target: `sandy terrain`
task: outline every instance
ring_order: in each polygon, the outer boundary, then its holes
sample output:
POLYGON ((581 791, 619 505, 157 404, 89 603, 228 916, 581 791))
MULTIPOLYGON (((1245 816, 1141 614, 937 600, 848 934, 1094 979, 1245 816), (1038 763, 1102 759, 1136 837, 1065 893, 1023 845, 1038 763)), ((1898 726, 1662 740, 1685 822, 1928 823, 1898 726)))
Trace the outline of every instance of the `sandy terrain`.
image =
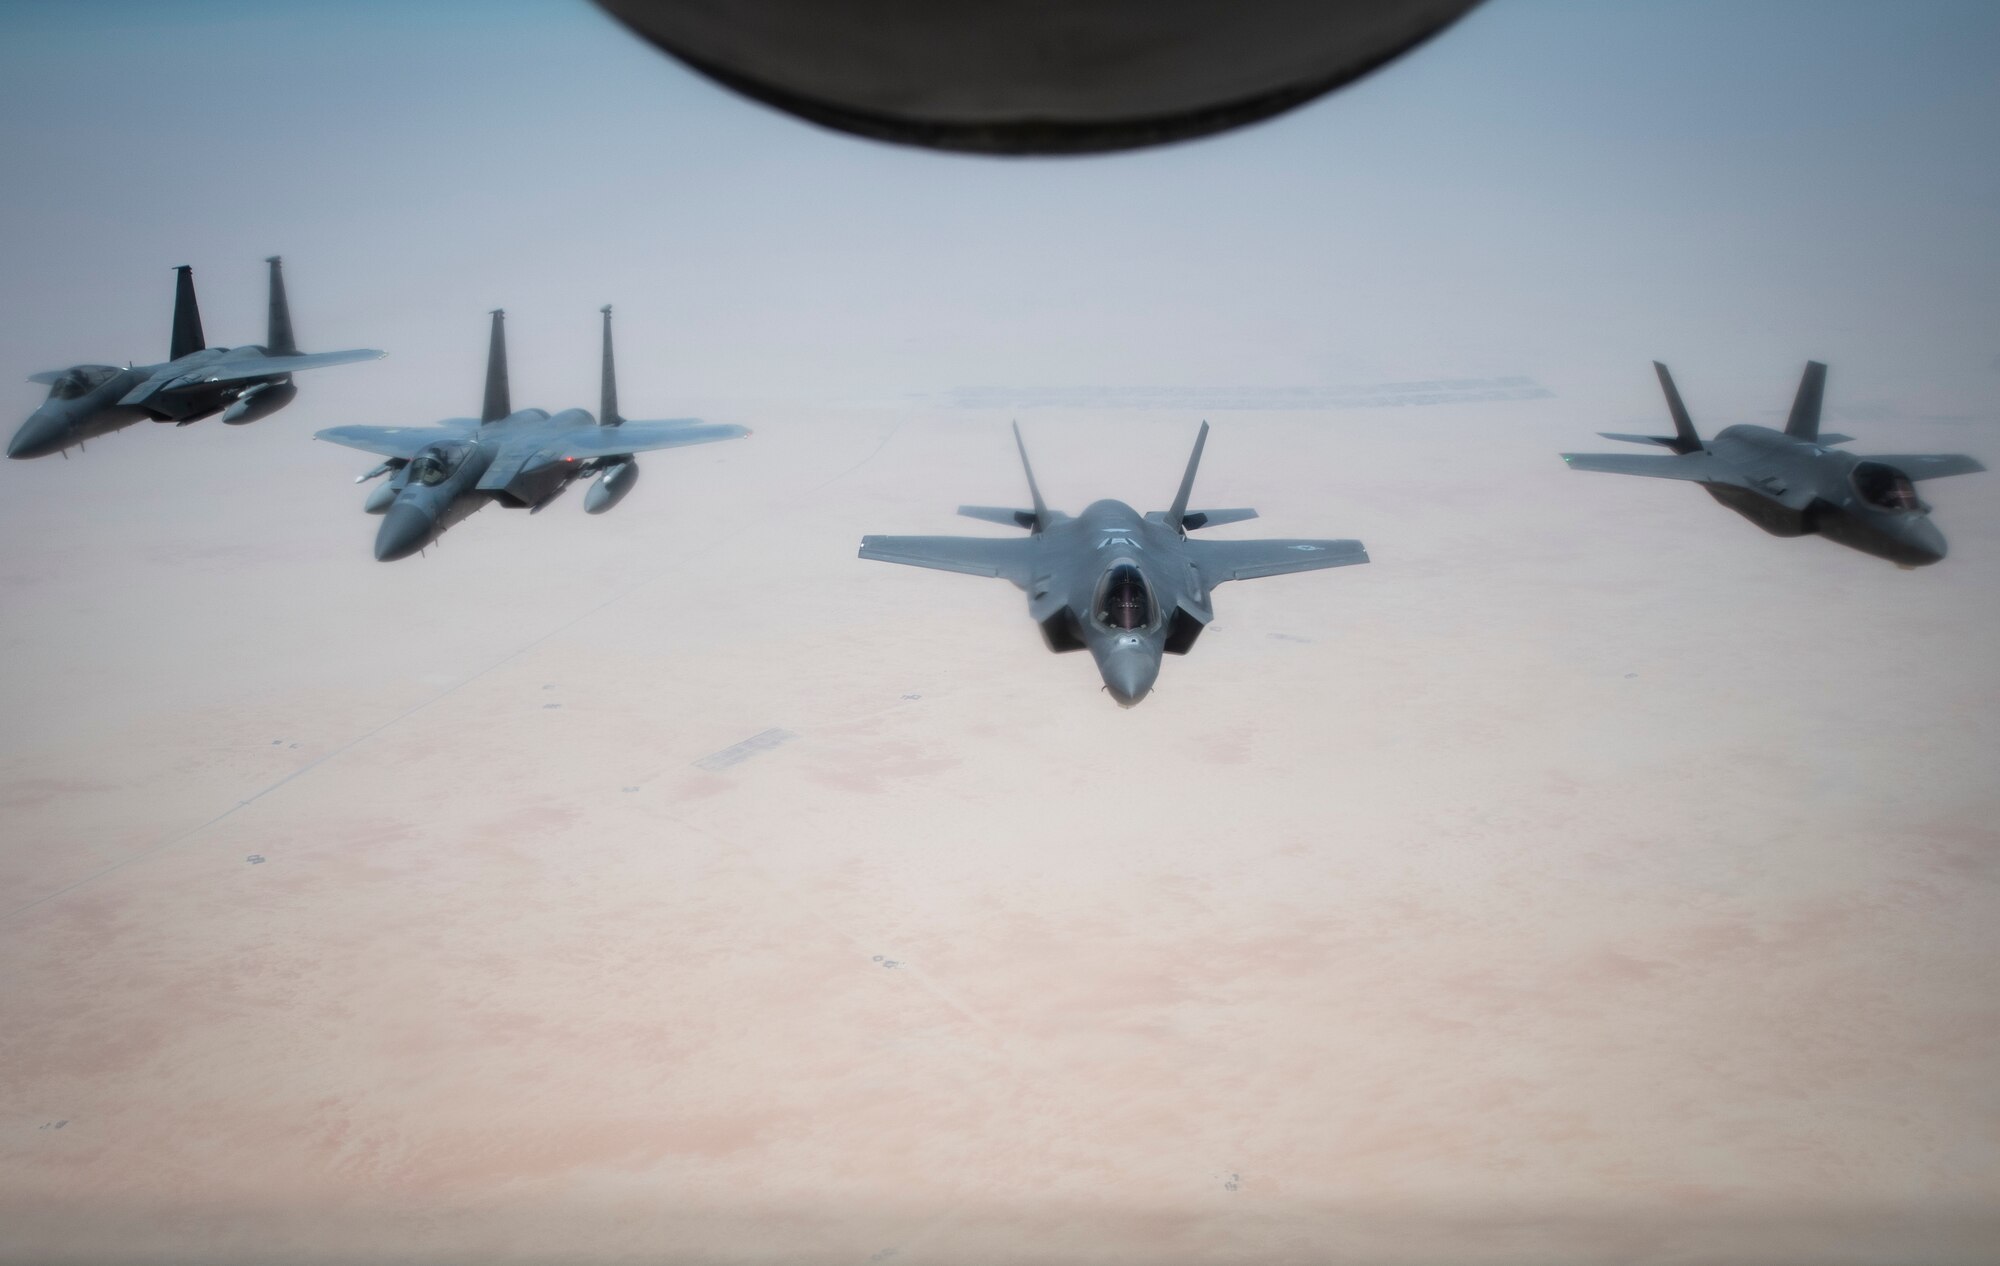
MULTIPOLYGON (((1821 542, 1772 540, 1686 487, 1569 474, 1552 455, 1621 420, 1559 401, 1218 417, 1197 501, 1261 507, 1265 520, 1221 532, 1363 537, 1374 565, 1226 587, 1204 641, 1129 713, 1100 695, 1088 656, 1047 655, 1010 586, 853 560, 862 532, 999 531, 950 516, 954 505, 1021 499, 1002 412, 707 412, 756 426, 752 440, 658 457, 615 514, 482 512, 425 558, 376 565, 353 454, 303 440, 312 418, 113 436, 83 459, 0 468, 9 549, 0 559, 0 707, 0 1259, 42 1262, 1792 1262, 2000 1261, 2000 835, 1999 502, 1989 475, 1929 485, 1954 557, 1910 573, 1821 542)), ((1151 508, 1169 499, 1196 419, 1165 412, 1024 415, 1045 492, 1060 507, 1115 495, 1151 508)), ((1976 448, 1985 431, 1912 423, 1863 429, 1865 449, 1976 448)))

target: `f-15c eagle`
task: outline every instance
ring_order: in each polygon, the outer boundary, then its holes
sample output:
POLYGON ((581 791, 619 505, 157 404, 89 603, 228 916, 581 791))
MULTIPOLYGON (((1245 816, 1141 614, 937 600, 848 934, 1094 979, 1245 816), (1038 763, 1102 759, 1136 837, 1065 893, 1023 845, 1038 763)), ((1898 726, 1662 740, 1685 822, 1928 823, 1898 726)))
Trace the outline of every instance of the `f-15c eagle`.
POLYGON ((185 425, 221 412, 223 422, 237 426, 265 417, 289 403, 298 394, 290 375, 298 371, 380 358, 380 350, 358 349, 310 354, 296 347, 279 257, 269 257, 269 303, 267 343, 229 348, 206 346, 190 266, 179 266, 169 361, 145 366, 85 364, 34 375, 29 381, 50 385, 49 397, 18 430, 8 445, 8 456, 23 459, 49 455, 147 419, 185 425))
POLYGON ((479 419, 451 419, 432 427, 341 426, 317 432, 316 438, 381 455, 388 459, 356 480, 390 476, 365 502, 367 512, 384 516, 375 541, 375 558, 388 562, 419 552, 451 526, 490 503, 539 512, 578 478, 596 472, 597 479, 586 495, 585 510, 594 515, 611 509, 633 488, 639 471, 635 453, 732 439, 750 434, 748 428, 690 418, 655 421, 626 421, 618 409, 611 335, 611 307, 603 307, 602 397, 598 417, 578 408, 552 414, 537 408, 515 410, 511 407, 502 310, 492 311, 484 406, 479 419))

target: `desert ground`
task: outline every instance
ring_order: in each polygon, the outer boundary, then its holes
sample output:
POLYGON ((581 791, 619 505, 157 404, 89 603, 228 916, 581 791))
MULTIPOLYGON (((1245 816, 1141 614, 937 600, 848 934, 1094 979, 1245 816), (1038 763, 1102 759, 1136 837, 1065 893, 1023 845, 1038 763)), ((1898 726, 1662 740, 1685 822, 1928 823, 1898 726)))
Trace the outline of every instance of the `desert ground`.
MULTIPOLYGON (((2000 795, 1999 502, 1989 475, 1925 484, 1954 552, 1936 568, 1907 572, 1820 541, 1771 539, 1685 485, 1569 473, 1554 453, 1664 421, 1641 363, 1618 394, 1548 375, 1549 399, 1218 413, 1195 501, 1264 512, 1217 534, 1361 537, 1371 565, 1223 587, 1216 622, 1137 709, 1112 706, 1085 656, 1046 653, 1010 585, 856 560, 863 532, 1001 532, 951 512, 1025 497, 1003 410, 938 403, 707 409, 756 429, 747 441, 656 455, 614 513, 482 511, 419 559, 373 562, 356 454, 305 439, 339 418, 305 404, 251 428, 139 426, 75 456, 1 468, 0 675, 0 1259, 23 1262, 1601 1263, 1986 1263, 2000 1258, 2000 795)), ((1199 416, 1194 410, 1039 408, 1020 415, 1050 503, 1168 502, 1199 416)), ((1848 425, 1864 451, 1995 450, 1990 427, 1909 415, 1848 425)))

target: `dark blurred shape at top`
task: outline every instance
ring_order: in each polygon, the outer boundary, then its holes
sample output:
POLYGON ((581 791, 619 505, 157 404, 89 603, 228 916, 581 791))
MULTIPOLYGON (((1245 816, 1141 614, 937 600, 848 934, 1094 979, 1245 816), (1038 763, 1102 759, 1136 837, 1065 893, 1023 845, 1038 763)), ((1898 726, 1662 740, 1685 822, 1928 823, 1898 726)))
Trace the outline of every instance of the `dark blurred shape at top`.
POLYGON ((745 95, 827 127, 872 138, 943 150, 1016 155, 1102 153, 1195 138, 1265 119, 1339 87, 1412 49, 1469 11, 1479 0, 597 0, 604 9, 684 63, 745 95))

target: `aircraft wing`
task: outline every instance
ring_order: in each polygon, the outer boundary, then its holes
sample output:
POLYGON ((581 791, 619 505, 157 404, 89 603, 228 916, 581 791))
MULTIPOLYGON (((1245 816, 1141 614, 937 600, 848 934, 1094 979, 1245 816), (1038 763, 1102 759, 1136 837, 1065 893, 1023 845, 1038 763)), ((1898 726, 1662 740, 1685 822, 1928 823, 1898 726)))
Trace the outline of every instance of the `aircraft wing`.
POLYGON ((1861 457, 1863 461, 1882 463, 1896 468, 1917 481, 1948 476, 1986 471, 1986 467, 1974 457, 1961 454, 1905 454, 1901 455, 1872 455, 1861 457))
POLYGON ((176 380, 180 375, 168 370, 163 370, 154 374, 136 385, 117 402, 122 406, 138 406, 155 393, 176 380))
POLYGON ((227 361, 200 375, 200 382, 226 382, 260 378, 317 368, 383 358, 387 353, 372 349, 353 349, 325 353, 267 356, 239 361, 227 361))
POLYGON ((1038 542, 1035 538, 1017 538, 890 536, 864 535, 859 553, 861 558, 962 573, 1007 579, 1024 588, 1029 584, 1038 542))
POLYGON ((1560 455, 1571 469, 1717 483, 1741 483, 1741 478, 1706 452, 1675 456, 1656 455, 1565 453, 1560 455))
POLYGON ((749 428, 733 424, 709 424, 695 418, 656 421, 628 421, 616 426, 579 427, 562 434, 555 442, 565 456, 579 459, 613 457, 649 451, 707 443, 751 435, 749 428))
POLYGON ((1267 539, 1235 541, 1191 540, 1184 546, 1208 587, 1227 582, 1370 562, 1364 546, 1359 540, 1311 540, 1267 539))
POLYGON ((356 425, 330 428, 316 432, 314 438, 388 457, 409 460, 428 445, 442 440, 466 438, 470 431, 436 427, 385 427, 356 425))

